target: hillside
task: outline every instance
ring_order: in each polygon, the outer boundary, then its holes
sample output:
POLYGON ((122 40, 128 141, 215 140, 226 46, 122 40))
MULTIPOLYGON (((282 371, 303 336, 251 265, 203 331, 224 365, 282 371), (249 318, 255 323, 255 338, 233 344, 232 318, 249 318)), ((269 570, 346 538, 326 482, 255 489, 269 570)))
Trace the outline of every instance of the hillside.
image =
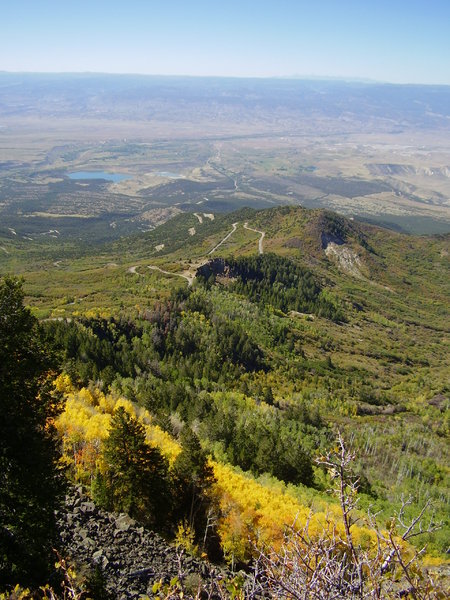
MULTIPOLYGON (((435 521, 446 520, 448 512, 448 384, 449 378, 448 301, 449 293, 448 236, 410 236, 351 220, 328 211, 281 207, 257 211, 246 208, 226 215, 201 212, 178 215, 151 231, 107 244, 81 248, 59 242, 31 245, 5 239, 1 270, 23 275, 27 302, 41 319, 47 341, 52 346, 71 382, 61 389, 76 396, 66 406, 64 432, 72 478, 90 487, 95 474, 92 470, 104 439, 113 405, 118 399, 148 412, 150 421, 161 432, 154 443, 163 449, 175 443, 186 425, 193 430, 213 462, 222 500, 228 508, 217 523, 223 551, 230 565, 248 567, 252 551, 248 541, 258 535, 276 538, 273 514, 264 512, 264 490, 283 495, 301 511, 311 508, 315 514, 336 511, 336 502, 327 492, 332 481, 315 460, 333 449, 338 429, 357 455, 353 467, 360 480, 360 515, 370 506, 382 524, 402 505, 402 494, 413 498, 406 508, 408 518, 417 516, 426 501, 433 501, 435 521), (226 489, 226 479, 239 490, 226 489)), ((428 555, 446 556, 448 528, 431 534, 428 555)), ((286 511, 286 522, 294 513, 286 511)))

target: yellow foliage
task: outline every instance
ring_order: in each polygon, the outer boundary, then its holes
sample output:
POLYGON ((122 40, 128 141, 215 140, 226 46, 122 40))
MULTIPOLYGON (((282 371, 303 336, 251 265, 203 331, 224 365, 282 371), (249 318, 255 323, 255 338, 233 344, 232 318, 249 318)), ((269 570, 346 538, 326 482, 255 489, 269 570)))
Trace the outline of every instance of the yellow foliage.
MULTIPOLYGON (((338 536, 345 540, 345 534, 339 507, 331 504, 326 512, 320 511, 313 513, 310 508, 303 505, 285 489, 280 486, 266 486, 227 465, 212 463, 217 483, 223 517, 219 525, 219 531, 225 554, 228 560, 245 560, 251 550, 251 541, 268 542, 277 549, 281 544, 285 527, 293 525, 297 529, 302 529, 308 522, 308 533, 312 538, 321 536, 326 531, 335 531, 338 536)), ((351 529, 355 543, 374 548, 377 540, 375 532, 368 528, 354 525, 351 529)))
POLYGON ((177 533, 175 539, 176 545, 180 546, 186 550, 189 554, 194 555, 198 555, 199 551, 198 546, 194 544, 195 533, 191 526, 185 521, 178 523, 177 533))
MULTIPOLYGON (((334 530, 344 537, 338 505, 329 505, 327 512, 319 511, 314 513, 291 494, 288 487, 281 484, 263 484, 225 464, 211 462, 217 482, 216 489, 222 513, 218 528, 225 554, 229 561, 246 560, 251 552, 251 540, 267 541, 276 547, 281 545, 285 525, 295 524, 299 529, 309 523, 308 529, 310 537, 319 536, 326 530, 334 530)), ((78 480, 88 483, 99 465, 99 458, 102 440, 107 437, 112 413, 122 405, 129 414, 139 419, 144 427, 148 441, 159 448, 172 464, 180 450, 180 446, 170 435, 152 423, 152 418, 148 411, 123 398, 118 399, 95 390, 83 389, 74 391, 68 378, 61 375, 54 384, 65 391, 66 400, 65 409, 56 420, 56 426, 62 437, 66 463, 72 467, 74 477, 78 480)), ((372 530, 354 525, 352 529, 355 543, 370 547, 376 543, 376 535, 372 530)))
POLYGON ((55 379, 54 384, 56 390, 63 393, 69 393, 73 391, 73 386, 70 378, 69 375, 62 373, 55 379))
POLYGON ((0 592, 0 600, 11 600, 12 597, 16 600, 31 600, 34 596, 32 592, 27 588, 22 588, 18 583, 12 592, 0 592))
POLYGON ((132 402, 128 400, 123 398, 119 398, 116 402, 113 410, 117 410, 121 407, 123 407, 127 413, 131 416, 136 417, 136 410, 132 402))
POLYGON ((110 414, 100 412, 88 403, 83 402, 83 398, 76 397, 71 395, 66 401, 65 410, 58 418, 55 425, 65 438, 72 438, 77 437, 88 442, 96 440, 101 440, 107 436, 110 419, 110 414))
POLYGON ((111 414, 113 413, 115 408, 116 402, 111 396, 104 396, 103 394, 103 397, 99 399, 98 406, 101 411, 106 413, 111 414))
MULTIPOLYGON (((214 472, 220 492, 222 512, 226 515, 231 515, 229 520, 221 525, 221 534, 224 538, 235 538, 235 533, 232 529, 230 520, 240 527, 244 524, 247 530, 253 530, 255 537, 276 543, 281 542, 284 525, 292 524, 296 519, 304 524, 310 513, 309 509, 299 504, 293 497, 265 487, 256 481, 246 477, 227 465, 214 463, 214 472), (237 506, 241 517, 239 523, 233 515, 237 506)), ((230 539, 226 541, 230 544, 230 539)))
POLYGON ((90 405, 94 405, 95 404, 93 395, 92 395, 91 391, 87 388, 82 388, 74 394, 82 401, 90 405))
POLYGON ((423 562, 425 567, 439 567, 444 565, 448 568, 450 568, 450 560, 446 560, 439 557, 432 556, 428 555, 425 555, 423 562))
POLYGON ((108 310, 95 308, 90 308, 92 309, 89 309, 84 312, 84 316, 89 319, 107 319, 111 317, 112 316, 112 312, 108 310))
POLYGON ((71 380, 66 376, 60 376, 55 383, 55 387, 65 391, 66 401, 64 410, 57 419, 55 424, 63 440, 64 457, 63 463, 72 467, 75 480, 88 482, 98 466, 98 461, 102 440, 107 437, 112 413, 120 407, 124 407, 127 412, 134 417, 138 418, 145 428, 147 440, 153 445, 157 446, 172 464, 181 449, 176 441, 159 427, 152 424, 152 419, 147 410, 136 406, 131 402, 123 398, 118 399, 99 391, 85 388, 75 391, 68 384, 71 380))
POLYGON ((144 425, 146 433, 147 440, 160 449, 163 454, 169 461, 172 465, 181 450, 179 444, 166 432, 156 425, 144 425))

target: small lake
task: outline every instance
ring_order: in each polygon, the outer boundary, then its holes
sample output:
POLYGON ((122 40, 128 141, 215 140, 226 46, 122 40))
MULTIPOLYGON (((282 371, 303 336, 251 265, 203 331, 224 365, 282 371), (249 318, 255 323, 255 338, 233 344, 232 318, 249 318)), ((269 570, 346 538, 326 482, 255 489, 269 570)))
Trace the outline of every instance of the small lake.
POLYGON ((100 171, 87 172, 85 171, 80 171, 76 172, 68 173, 68 178, 75 180, 94 180, 92 179, 110 181, 116 183, 127 179, 131 179, 130 175, 118 173, 112 173, 100 171))

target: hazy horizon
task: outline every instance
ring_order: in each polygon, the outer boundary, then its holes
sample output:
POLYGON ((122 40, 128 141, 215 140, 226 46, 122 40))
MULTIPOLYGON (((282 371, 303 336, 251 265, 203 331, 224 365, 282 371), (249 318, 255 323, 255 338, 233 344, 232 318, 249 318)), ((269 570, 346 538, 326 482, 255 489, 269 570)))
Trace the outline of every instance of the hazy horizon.
POLYGON ((261 80, 312 81, 330 82, 357 83, 372 85, 415 86, 446 87, 450 87, 450 83, 434 83, 404 82, 400 83, 386 80, 380 80, 362 77, 305 74, 283 75, 219 75, 215 74, 199 75, 192 75, 176 73, 151 73, 127 72, 91 71, 31 71, 23 70, 19 71, 5 70, 0 70, 0 74, 15 75, 54 75, 95 76, 140 77, 147 78, 212 79, 261 80))
POLYGON ((399 0, 381 0, 374 5, 354 0, 321 0, 313 6, 304 0, 281 0, 275 4, 268 0, 230 0, 225 4, 195 0, 188 3, 178 0, 161 2, 131 0, 125 4, 117 0, 89 2, 81 0, 75 5, 46 0, 37 3, 26 0, 18 0, 2 7, 4 27, 0 41, 0 71, 20 73, 92 73, 203 77, 334 79, 371 81, 379 83, 437 85, 450 85, 448 24, 450 20, 450 3, 445 0, 411 0, 407 5, 399 0))

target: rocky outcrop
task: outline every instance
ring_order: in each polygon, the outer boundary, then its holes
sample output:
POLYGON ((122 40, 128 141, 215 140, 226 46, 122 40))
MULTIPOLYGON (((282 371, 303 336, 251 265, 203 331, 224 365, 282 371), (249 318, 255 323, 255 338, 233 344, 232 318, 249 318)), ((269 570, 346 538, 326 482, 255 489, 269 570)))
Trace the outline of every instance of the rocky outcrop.
POLYGON ((200 266, 197 270, 197 276, 203 277, 207 281, 211 275, 226 277, 233 277, 237 276, 237 272, 230 268, 230 266, 226 260, 222 258, 215 258, 210 260, 205 264, 200 266))
POLYGON ((325 249, 325 254, 329 257, 335 257, 341 270, 357 278, 361 279, 365 278, 361 272, 363 265, 361 260, 357 253, 350 247, 346 245, 333 242, 329 242, 325 249))
POLYGON ((194 558, 164 541, 159 535, 145 528, 125 514, 109 513, 98 508, 88 497, 83 494, 81 488, 74 488, 66 498, 66 506, 58 515, 58 524, 60 540, 60 552, 69 557, 76 565, 93 569, 97 567, 101 570, 105 583, 106 590, 113 598, 132 599, 145 595, 153 597, 152 590, 153 584, 160 581, 168 584, 173 577, 178 577, 188 593, 183 597, 189 598, 189 587, 193 588, 193 595, 200 586, 209 593, 206 597, 217 598, 212 591, 225 576, 224 572, 208 563, 194 558))

